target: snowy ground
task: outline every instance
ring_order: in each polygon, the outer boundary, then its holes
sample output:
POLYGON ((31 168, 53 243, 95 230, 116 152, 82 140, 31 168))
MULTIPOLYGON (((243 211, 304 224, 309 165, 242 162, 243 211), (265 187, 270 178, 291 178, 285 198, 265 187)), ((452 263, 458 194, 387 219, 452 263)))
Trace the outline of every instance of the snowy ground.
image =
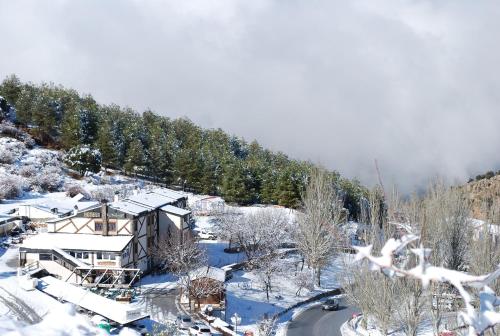
MULTIPOLYGON (((268 302, 264 291, 255 271, 237 271, 227 285, 228 320, 236 312, 242 317, 242 330, 255 329, 255 324, 266 314, 271 315, 321 292, 339 287, 339 276, 344 262, 343 258, 333 259, 330 265, 324 270, 321 278, 322 287, 311 291, 303 290, 300 296, 296 296, 297 288, 294 282, 295 270, 298 266, 298 258, 291 256, 283 260, 285 270, 276 274, 273 280, 273 288, 268 302)), ((15 275, 16 269, 6 262, 17 257, 17 251, 14 249, 0 250, 0 291, 4 288, 15 296, 27 302, 35 311, 37 316, 43 317, 53 310, 64 309, 59 302, 38 291, 26 292, 19 288, 15 275)), ((137 303, 142 305, 152 318, 148 323, 153 325, 153 320, 162 321, 173 318, 171 306, 163 306, 152 299, 148 292, 167 297, 172 300, 173 291, 176 287, 176 279, 168 274, 159 276, 148 276, 142 279, 140 284, 145 295, 139 297, 137 303)), ((115 190, 121 191, 124 197, 137 186, 145 186, 141 181, 118 175, 112 177, 102 174, 76 180, 64 175, 61 190, 65 189, 64 185, 79 185, 89 193, 95 195, 100 194, 113 195, 115 190)), ((20 198, 0 202, 0 213, 5 213, 22 204, 37 204, 64 203, 70 200, 64 191, 45 193, 27 189, 20 198)), ((207 250, 208 261, 211 266, 220 267, 245 261, 244 253, 225 253, 224 248, 228 247, 228 242, 213 240, 200 240, 200 246, 207 250)), ((0 174, 15 174, 19 168, 29 165, 38 165, 48 156, 55 157, 57 153, 41 149, 27 150, 23 149, 12 164, 0 164, 0 174)), ((215 216, 198 216, 196 220, 196 228, 214 232, 215 216)), ((262 210, 265 206, 236 207, 227 205, 227 208, 243 214, 262 210)), ((295 219, 295 211, 280 207, 273 207, 285 212, 291 221, 295 219)), ((188 194, 188 203, 192 204, 204 196, 188 194)), ((8 309, 0 301, 0 315, 7 313, 8 309)))
MULTIPOLYGON (((295 254, 283 259, 283 270, 276 273, 273 279, 273 288, 268 301, 264 290, 256 271, 235 271, 232 278, 226 283, 227 307, 227 320, 236 313, 242 318, 240 330, 252 330, 256 333, 256 325, 265 315, 271 316, 295 304, 320 293, 340 287, 342 270, 345 264, 353 261, 353 255, 343 254, 332 259, 330 263, 324 270, 321 277, 322 286, 311 291, 303 289, 300 296, 295 295, 298 288, 295 282, 295 272, 301 268, 301 261, 295 254)), ((246 260, 243 253, 228 254, 222 250, 228 246, 227 242, 221 241, 201 240, 199 244, 207 250, 210 265, 220 267, 246 260)), ((215 216, 196 216, 196 228, 214 232, 215 216)), ((258 206, 250 207, 232 207, 236 212, 247 213, 257 211, 263 208, 258 206)), ((294 217, 294 213, 288 209, 282 208, 289 216, 291 221, 294 217)))

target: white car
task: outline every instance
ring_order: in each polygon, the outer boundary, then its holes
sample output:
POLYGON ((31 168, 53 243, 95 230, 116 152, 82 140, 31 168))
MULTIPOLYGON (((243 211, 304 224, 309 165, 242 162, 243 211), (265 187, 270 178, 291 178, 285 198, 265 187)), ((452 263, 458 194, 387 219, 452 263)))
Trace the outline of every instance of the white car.
POLYGON ((196 324, 189 328, 189 333, 190 335, 203 336, 211 336, 212 334, 209 327, 205 325, 201 324, 196 324))
POLYGON ((190 317, 186 315, 181 315, 177 317, 177 325, 181 330, 184 329, 188 329, 193 325, 191 317, 190 317))
POLYGON ((209 231, 204 230, 200 230, 198 233, 198 237, 201 239, 208 240, 215 240, 216 238, 215 234, 209 231))

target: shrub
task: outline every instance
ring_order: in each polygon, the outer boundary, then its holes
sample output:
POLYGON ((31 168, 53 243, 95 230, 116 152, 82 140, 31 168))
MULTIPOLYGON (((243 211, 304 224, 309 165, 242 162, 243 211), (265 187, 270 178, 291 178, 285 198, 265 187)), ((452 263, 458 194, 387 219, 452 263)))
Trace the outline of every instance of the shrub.
POLYGON ((60 155, 58 152, 47 150, 35 150, 31 152, 34 156, 37 162, 42 165, 47 166, 54 166, 59 167, 60 165, 60 155))
POLYGON ((66 185, 65 190, 66 188, 66 196, 71 197, 73 197, 79 194, 85 195, 84 196, 84 198, 88 199, 90 198, 90 194, 81 186, 80 185, 70 184, 71 185, 66 185))
POLYGON ((32 165, 23 165, 19 170, 19 175, 24 176, 22 177, 30 178, 36 176, 37 172, 38 171, 36 167, 32 165))
POLYGON ((10 199, 15 198, 21 196, 22 192, 22 181, 16 176, 8 174, 10 175, 6 175, 0 176, 0 199, 10 199))
POLYGON ((15 162, 16 158, 14 155, 15 154, 6 148, 0 148, 0 163, 5 164, 11 164, 15 162))
POLYGON ((85 145, 81 145, 70 149, 64 158, 64 162, 72 169, 76 170, 82 175, 84 175, 86 171, 97 172, 101 169, 101 154, 98 149, 94 149, 89 146, 85 145))
POLYGON ((10 137, 14 138, 18 138, 20 137, 22 132, 18 129, 12 124, 4 121, 5 122, 0 123, 0 134, 10 137))
POLYGON ((43 192, 47 191, 51 192, 60 190, 63 185, 64 180, 63 175, 60 169, 56 167, 52 167, 48 166, 41 170, 39 174, 34 178, 32 187, 39 192, 43 192))
POLYGON ((16 160, 20 159, 25 151, 25 147, 23 143, 17 140, 8 138, 0 138, 0 163, 9 164, 13 164, 16 160))

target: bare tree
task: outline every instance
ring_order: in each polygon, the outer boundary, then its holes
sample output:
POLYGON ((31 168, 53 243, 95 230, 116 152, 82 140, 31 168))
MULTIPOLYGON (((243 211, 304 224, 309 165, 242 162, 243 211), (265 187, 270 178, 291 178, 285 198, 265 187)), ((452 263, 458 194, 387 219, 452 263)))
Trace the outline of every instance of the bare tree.
MULTIPOLYGON (((486 220, 482 223, 474 228, 474 238, 471 245, 470 254, 471 259, 470 264, 470 271, 474 274, 482 274, 490 272, 496 269, 500 262, 500 200, 499 198, 487 206, 486 214, 486 220)), ((498 279, 490 285, 496 292, 500 292, 500 282, 498 279)))
POLYGON ((245 254, 251 266, 260 257, 264 255, 274 253, 279 246, 286 240, 289 235, 290 230, 289 219, 286 213, 280 209, 266 208, 255 212, 244 215, 239 215, 233 212, 228 212, 218 220, 218 232, 222 237, 238 244, 245 254))
POLYGON ((395 301, 398 297, 397 288, 392 280, 382 274, 371 272, 366 265, 347 265, 348 276, 344 278, 343 287, 349 301, 354 305, 360 309, 364 316, 362 323, 366 326, 369 320, 373 320, 382 334, 386 335, 394 324, 394 315, 396 308, 395 301))
MULTIPOLYGON (((189 293, 191 287, 192 273, 195 270, 203 266, 207 265, 207 259, 206 252, 191 238, 181 240, 180 233, 174 233, 167 239, 159 243, 157 248, 152 249, 152 254, 162 267, 162 269, 170 271, 179 278, 179 284, 184 292, 189 293)), ((189 303, 191 308, 191 296, 188 295, 189 303)))
POLYGON ((235 231, 236 233, 235 225, 242 215, 243 214, 239 213, 232 208, 226 207, 225 211, 218 216, 217 216, 215 224, 215 229, 217 236, 223 239, 228 241, 228 248, 231 250, 232 244, 236 242, 236 238, 235 231))
POLYGON ((312 279, 310 272, 306 270, 302 270, 295 274, 295 275, 293 279, 294 283, 297 287, 296 296, 300 296, 303 289, 312 290, 314 289, 314 282, 312 279))
POLYGON ((343 201, 334 185, 332 180, 326 171, 321 169, 317 169, 312 171, 309 183, 303 196, 303 203, 304 207, 303 212, 298 214, 297 223, 297 227, 295 233, 295 239, 298 248, 304 257, 309 266, 313 268, 317 286, 321 285, 320 277, 321 271, 327 264, 330 258, 334 253, 334 248, 339 239, 338 226, 342 220, 343 216, 343 201))
POLYGON ((423 288, 427 288, 430 283, 450 283, 461 296, 465 310, 459 313, 462 320, 467 326, 469 336, 482 335, 500 323, 500 314, 498 310, 500 301, 489 285, 500 276, 500 267, 488 274, 476 276, 442 267, 432 265, 429 261, 430 250, 422 247, 412 249, 408 251, 408 246, 417 241, 418 237, 410 235, 397 240, 392 238, 387 241, 381 251, 379 256, 372 255, 372 246, 360 247, 354 247, 358 252, 355 259, 359 261, 366 260, 370 263, 371 268, 391 277, 395 276, 399 278, 414 279, 420 281, 423 288), (414 255, 418 257, 418 262, 416 266, 412 267, 398 261, 398 256, 402 255, 403 251, 407 251, 404 255, 414 255), (479 294, 479 308, 474 308, 472 288, 482 288, 479 294))
POLYGON ((283 266, 282 262, 279 258, 275 253, 270 253, 258 259, 256 273, 266 292, 266 298, 269 303, 269 294, 272 290, 273 279, 281 273, 283 266))
POLYGON ((412 279, 406 279, 404 278, 399 281, 394 282, 396 286, 396 291, 398 296, 395 301, 399 300, 396 311, 396 315, 404 330, 407 336, 417 336, 421 322, 422 322, 426 308, 427 298, 425 294, 421 283, 412 279))
POLYGON ((276 319, 277 318, 264 316, 259 322, 258 325, 258 335, 261 336, 270 336, 274 335, 274 331, 276 323, 276 319))

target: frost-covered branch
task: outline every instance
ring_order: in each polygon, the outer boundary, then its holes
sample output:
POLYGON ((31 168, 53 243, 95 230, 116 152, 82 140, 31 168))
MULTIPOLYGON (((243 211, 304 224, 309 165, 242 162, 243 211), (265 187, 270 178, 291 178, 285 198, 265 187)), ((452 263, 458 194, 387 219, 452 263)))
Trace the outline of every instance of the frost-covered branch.
POLYGON ((380 257, 372 255, 372 244, 365 247, 353 247, 357 250, 356 261, 368 260, 373 270, 379 270, 389 276, 412 278, 421 281, 425 289, 431 282, 440 283, 448 283, 457 289, 461 296, 465 306, 465 310, 460 314, 465 324, 469 325, 469 335, 481 335, 488 329, 500 323, 500 313, 496 311, 496 307, 500 307, 500 300, 489 286, 494 280, 500 276, 500 264, 493 273, 478 276, 431 265, 428 261, 431 250, 423 247, 415 248, 408 248, 409 244, 418 240, 418 237, 413 235, 407 235, 398 240, 392 238, 388 240, 382 248, 380 257), (418 264, 412 268, 406 268, 397 266, 395 262, 395 257, 402 254, 405 249, 410 251, 418 257, 418 264), (472 305, 472 296, 467 289, 471 287, 482 289, 479 296, 480 305, 478 310, 472 305))

